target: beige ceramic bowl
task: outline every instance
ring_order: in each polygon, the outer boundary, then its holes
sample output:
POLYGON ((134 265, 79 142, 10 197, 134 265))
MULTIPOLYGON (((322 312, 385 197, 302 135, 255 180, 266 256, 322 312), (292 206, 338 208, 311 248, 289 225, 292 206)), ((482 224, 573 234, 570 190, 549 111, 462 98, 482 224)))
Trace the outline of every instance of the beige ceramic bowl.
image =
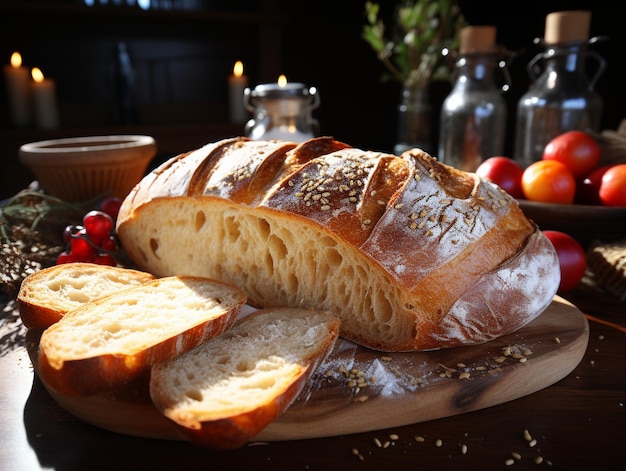
POLYGON ((150 162, 156 154, 157 148, 153 137, 141 135, 112 135, 104 136, 78 137, 48 140, 25 144, 20 147, 19 154, 20 161, 33 172, 43 190, 52 195, 69 202, 85 201, 101 196, 115 196, 123 199, 143 176, 150 162))

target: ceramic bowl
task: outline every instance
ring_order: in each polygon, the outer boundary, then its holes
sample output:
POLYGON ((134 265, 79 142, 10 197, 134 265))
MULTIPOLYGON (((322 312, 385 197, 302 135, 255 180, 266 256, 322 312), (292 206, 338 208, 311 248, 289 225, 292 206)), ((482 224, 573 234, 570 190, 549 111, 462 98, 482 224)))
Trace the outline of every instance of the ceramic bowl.
POLYGON ((525 200, 518 200, 521 208, 527 217, 532 220, 543 230, 559 230, 572 236, 586 248, 594 241, 609 242, 626 238, 626 207, 615 207, 572 204, 557 204, 537 202, 525 200))
POLYGON ((47 140, 22 145, 19 150, 20 161, 32 171, 44 191, 65 201, 72 202, 86 201, 97 197, 112 196, 124 198, 143 176, 151 160, 155 157, 157 150, 156 142, 152 137, 143 135, 109 135, 103 136, 77 137, 47 140))

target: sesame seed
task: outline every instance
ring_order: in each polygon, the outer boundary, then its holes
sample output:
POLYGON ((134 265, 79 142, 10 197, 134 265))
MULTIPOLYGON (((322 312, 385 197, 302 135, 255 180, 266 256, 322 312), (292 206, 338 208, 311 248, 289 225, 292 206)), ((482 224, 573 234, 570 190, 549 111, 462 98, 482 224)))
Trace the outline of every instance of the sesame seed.
POLYGON ((464 456, 467 453, 468 449, 468 448, 466 444, 462 444, 461 447, 461 452, 464 456))
POLYGON ((418 436, 420 435, 416 436, 415 437, 415 441, 419 442, 421 443, 425 441, 425 438, 422 436, 418 436))
POLYGON ((390 434, 389 437, 391 440, 397 440, 399 439, 399 435, 395 434, 390 434))
POLYGON ((521 458, 522 458, 520 454, 516 452, 512 452, 511 454, 514 459, 517 460, 521 460, 521 458))
POLYGON ((507 459, 505 462, 506 467, 507 466, 510 466, 514 464, 514 460, 512 459, 507 459))
POLYGON ((374 440, 374 444, 375 442, 376 446, 380 448, 382 445, 379 439, 375 437, 374 440))
POLYGON ((437 447, 441 447, 443 444, 442 440, 441 439, 437 439, 435 443, 435 444, 437 447))

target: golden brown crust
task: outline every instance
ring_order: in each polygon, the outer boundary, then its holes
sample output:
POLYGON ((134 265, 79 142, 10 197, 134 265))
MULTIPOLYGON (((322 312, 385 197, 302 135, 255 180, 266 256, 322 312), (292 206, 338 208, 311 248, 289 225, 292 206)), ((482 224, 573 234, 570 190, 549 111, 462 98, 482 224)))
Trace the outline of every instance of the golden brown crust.
POLYGON ((217 277, 246 288, 250 302, 257 306, 298 305, 336 311, 342 316, 342 335, 362 345, 381 350, 421 350, 485 342, 523 326, 546 309, 558 287, 559 273, 557 254, 536 226, 524 216, 516 201, 493 183, 442 164, 417 148, 400 156, 351 148, 323 137, 297 146, 279 142, 251 142, 244 138, 208 144, 141 181, 122 205, 117 229, 127 252, 142 268, 164 275, 184 271, 217 277), (188 184, 194 168, 204 167, 205 160, 210 158, 212 171, 202 171, 202 186, 197 180, 192 194, 188 184), (148 220, 176 218, 176 223, 155 226, 148 220), (183 266, 172 254, 193 258, 193 263, 183 266), (308 281, 303 264, 319 274, 308 281), (193 241, 180 232, 191 230, 199 235, 193 241), (212 229, 218 241, 206 241, 212 229), (258 248, 258 255, 252 255, 250 244, 258 248), (269 154, 267 166, 258 162, 269 154))
POLYGON ((137 377, 153 365, 176 357, 203 342, 228 330, 235 321, 246 300, 245 294, 237 288, 218 281, 195 277, 172 277, 152 280, 141 285, 116 292, 89 302, 71 312, 42 332, 38 354, 38 373, 49 387, 61 394, 71 396, 85 396, 117 387, 137 377), (196 290, 199 294, 186 306, 184 297, 190 298, 196 290))
POLYGON ((116 290, 140 284, 155 279, 150 273, 126 268, 105 266, 88 263, 77 262, 52 266, 38 271, 28 276, 22 283, 17 296, 17 304, 22 322, 28 329, 44 329, 57 322, 69 311, 79 307, 85 302, 110 294, 116 290))
POLYGON ((256 311, 238 322, 225 334, 165 364, 154 365, 150 380, 150 395, 155 406, 177 426, 182 435, 195 444, 214 449, 237 449, 252 439, 286 410, 301 392, 318 367, 330 354, 338 338, 340 320, 331 314, 295 308, 279 308, 256 311))

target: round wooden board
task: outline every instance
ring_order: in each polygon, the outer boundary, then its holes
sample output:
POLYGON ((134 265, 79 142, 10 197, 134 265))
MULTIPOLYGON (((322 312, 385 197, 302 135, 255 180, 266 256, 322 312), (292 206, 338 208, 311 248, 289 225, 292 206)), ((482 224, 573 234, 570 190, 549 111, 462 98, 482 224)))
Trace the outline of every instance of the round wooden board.
MULTIPOLYGON (((254 441, 276 441, 334 436, 390 428, 455 415, 496 405, 522 397, 554 384, 569 374, 580 362, 585 352, 589 336, 589 326, 583 312, 556 295, 551 305, 536 319, 518 331, 485 344, 430 352, 394 353, 389 354, 370 350, 340 338, 332 354, 318 369, 315 375, 288 410, 256 436, 254 441), (362 372, 367 385, 358 388, 350 383, 349 371, 362 372)), ((80 419, 104 429, 123 434, 158 439, 183 439, 172 423, 159 413, 150 400, 147 375, 115 391, 82 398, 59 395, 44 384, 51 395, 62 407, 80 419)), ((37 340, 29 342, 29 353, 36 369, 37 340)))

